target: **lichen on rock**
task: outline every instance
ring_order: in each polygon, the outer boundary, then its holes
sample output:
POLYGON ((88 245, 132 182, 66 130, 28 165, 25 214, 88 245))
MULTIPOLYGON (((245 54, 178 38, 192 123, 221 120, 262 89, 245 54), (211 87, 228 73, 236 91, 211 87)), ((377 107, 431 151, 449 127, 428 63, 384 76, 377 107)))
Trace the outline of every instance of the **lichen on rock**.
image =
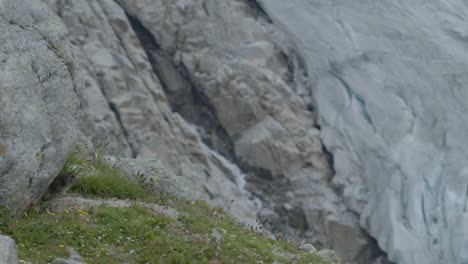
POLYGON ((36 201, 44 192, 60 170, 77 139, 78 94, 80 87, 79 77, 77 77, 73 49, 69 42, 66 29, 60 19, 40 1, 26 0, 5 0, 0 2, 0 74, 0 205, 7 205, 16 210, 20 211, 36 201))

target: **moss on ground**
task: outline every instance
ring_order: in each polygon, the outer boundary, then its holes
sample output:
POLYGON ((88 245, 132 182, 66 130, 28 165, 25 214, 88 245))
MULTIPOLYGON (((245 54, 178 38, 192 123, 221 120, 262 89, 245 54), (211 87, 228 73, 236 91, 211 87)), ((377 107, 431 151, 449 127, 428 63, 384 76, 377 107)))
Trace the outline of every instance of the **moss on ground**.
POLYGON ((272 263, 276 261, 283 263, 328 263, 316 255, 297 251, 297 245, 281 241, 274 240, 240 226, 220 208, 212 207, 202 201, 191 201, 169 196, 152 195, 129 176, 117 171, 94 157, 88 161, 80 152, 72 154, 63 170, 73 170, 81 176, 81 182, 70 189, 83 194, 107 197, 114 197, 145 201, 172 207, 180 212, 177 219, 170 218, 146 207, 135 205, 124 208, 115 208, 100 206, 84 211, 80 209, 68 210, 58 213, 51 213, 48 208, 35 207, 22 218, 18 218, 10 214, 7 208, 0 209, 0 233, 12 237, 17 242, 19 258, 34 263, 48 263, 59 257, 68 258, 66 246, 71 246, 89 263, 207 263, 211 264, 228 263, 272 263), (212 235, 214 229, 223 236, 223 242, 219 244, 212 235), (103 181, 100 177, 112 179, 103 181), (283 254, 274 254, 278 250, 283 254))

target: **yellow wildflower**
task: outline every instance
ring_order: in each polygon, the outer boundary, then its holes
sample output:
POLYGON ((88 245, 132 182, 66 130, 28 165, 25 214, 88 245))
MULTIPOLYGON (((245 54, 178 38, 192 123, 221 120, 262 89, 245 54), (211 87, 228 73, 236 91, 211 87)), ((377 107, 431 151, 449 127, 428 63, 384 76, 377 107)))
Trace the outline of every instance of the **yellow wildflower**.
POLYGON ((69 210, 65 209, 63 210, 67 213, 69 213, 69 210))
POLYGON ((60 248, 64 248, 65 246, 61 244, 62 245, 57 246, 60 248))
POLYGON ((46 213, 51 216, 55 216, 55 214, 51 212, 50 211, 47 207, 46 209, 46 213))

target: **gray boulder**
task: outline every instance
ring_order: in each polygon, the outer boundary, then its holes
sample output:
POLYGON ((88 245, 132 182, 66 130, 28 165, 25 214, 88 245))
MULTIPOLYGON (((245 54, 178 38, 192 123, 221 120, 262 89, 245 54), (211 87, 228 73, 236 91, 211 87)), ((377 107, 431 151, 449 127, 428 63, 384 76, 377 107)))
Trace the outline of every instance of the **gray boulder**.
POLYGON ((325 250, 321 250, 317 253, 316 254, 321 257, 328 261, 335 263, 341 261, 341 259, 334 251, 327 249, 323 249, 325 250))
POLYGON ((17 248, 16 244, 14 240, 8 237, 0 235, 0 264, 16 264, 18 263, 17 256, 17 248))
POLYGON ((20 210, 33 203, 41 196, 61 169, 77 138, 77 126, 76 121, 79 107, 77 95, 79 86, 77 79, 73 53, 68 41, 66 29, 59 18, 40 1, 29 0, 0 1, 0 197, 0 204, 9 206, 14 210, 20 210))

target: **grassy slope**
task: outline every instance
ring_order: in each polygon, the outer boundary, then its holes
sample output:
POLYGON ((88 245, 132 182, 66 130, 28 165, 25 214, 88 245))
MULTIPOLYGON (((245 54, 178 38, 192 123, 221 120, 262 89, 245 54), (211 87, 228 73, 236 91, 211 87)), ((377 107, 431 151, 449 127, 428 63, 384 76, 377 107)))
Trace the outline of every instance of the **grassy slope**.
POLYGON ((67 246, 71 246, 90 263, 209 263, 213 264, 224 263, 272 263, 276 260, 282 263, 327 263, 316 255, 297 251, 296 245, 271 239, 241 227, 220 208, 214 208, 201 201, 188 201, 167 195, 150 193, 130 177, 105 164, 101 155, 94 155, 90 161, 79 151, 71 155, 63 171, 79 174, 81 181, 70 189, 86 195, 127 199, 150 202, 162 205, 169 205, 180 212, 177 219, 170 218, 144 207, 135 205, 127 208, 96 207, 87 212, 77 209, 53 214, 46 208, 37 207, 21 218, 15 218, 9 214, 7 208, 0 210, 0 233, 10 236, 17 241, 19 249, 19 258, 34 263, 47 263, 58 257, 68 258, 67 246), (219 245, 212 234, 215 228, 223 237, 224 241, 219 245), (276 250, 282 254, 275 254, 276 250))

